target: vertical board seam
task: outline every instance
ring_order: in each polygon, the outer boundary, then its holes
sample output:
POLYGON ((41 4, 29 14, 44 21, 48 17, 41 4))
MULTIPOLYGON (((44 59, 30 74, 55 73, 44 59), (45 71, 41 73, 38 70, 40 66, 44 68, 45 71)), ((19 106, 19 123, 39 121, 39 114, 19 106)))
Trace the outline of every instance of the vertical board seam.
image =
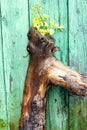
POLYGON ((59 16, 58 20, 59 24, 60 27, 60 11, 59 0, 58 1, 58 5, 59 13, 58 11, 59 16))
POLYGON ((67 0, 67 28, 68 40, 67 38, 68 42, 68 66, 69 64, 69 0, 67 0))
POLYGON ((3 70, 3 74, 4 80, 3 78, 4 83, 5 97, 6 110, 7 122, 7 130, 8 130, 8 116, 7 103, 7 96, 6 87, 6 83, 5 72, 4 68, 5 70, 4 57, 4 51, 3 47, 4 49, 3 44, 3 38, 2 25, 2 21, 1 8, 1 0, 0 2, 0 10, 1 24, 1 37, 2 45, 1 43, 2 51, 2 60, 3 70))
POLYGON ((28 24, 30 29, 30 11, 29 6, 30 8, 29 0, 28 1, 28 24))
MULTIPOLYGON (((67 36, 68 48, 68 61, 67 59, 68 62, 68 66, 69 64, 69 0, 67 0, 67 36)), ((69 91, 68 94, 68 130, 69 130, 69 119, 70 121, 69 116, 69 91)))

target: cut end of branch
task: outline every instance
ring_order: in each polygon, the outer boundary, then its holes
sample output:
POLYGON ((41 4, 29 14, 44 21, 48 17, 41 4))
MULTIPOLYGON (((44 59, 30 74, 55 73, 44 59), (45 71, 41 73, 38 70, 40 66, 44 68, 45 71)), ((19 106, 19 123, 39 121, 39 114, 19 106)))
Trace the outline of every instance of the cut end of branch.
POLYGON ((27 36, 28 36, 28 38, 30 41, 27 47, 27 51, 31 54, 34 54, 35 52, 35 55, 40 54, 41 55, 45 55, 43 54, 47 55, 52 54, 56 51, 60 50, 59 47, 55 46, 55 40, 52 36, 48 35, 45 35, 45 36, 38 32, 37 29, 32 27, 29 32, 27 36))

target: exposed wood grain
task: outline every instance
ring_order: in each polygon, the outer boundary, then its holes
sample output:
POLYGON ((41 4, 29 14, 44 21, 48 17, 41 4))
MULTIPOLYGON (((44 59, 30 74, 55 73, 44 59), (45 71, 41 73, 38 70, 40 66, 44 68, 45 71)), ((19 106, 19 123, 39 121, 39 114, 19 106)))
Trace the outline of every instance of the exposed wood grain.
POLYGON ((86 95, 87 91, 87 75, 83 75, 73 70, 69 67, 65 65, 60 61, 55 58, 54 53, 56 51, 55 48, 58 49, 57 45, 56 47, 55 45, 55 41, 53 37, 46 35, 48 36, 44 36, 39 33, 36 28, 31 28, 28 34, 29 44, 28 42, 27 49, 30 55, 30 61, 29 65, 25 82, 23 99, 22 106, 21 116, 19 125, 19 129, 21 130, 25 129, 24 130, 32 129, 35 130, 44 130, 45 125, 45 121, 46 103, 46 94, 49 88, 49 85, 53 84, 54 85, 59 85, 62 87, 63 87, 69 91, 80 96, 86 95))
MULTIPOLYGON (((44 0, 40 1, 42 5, 43 5, 45 9, 45 14, 46 12, 49 16, 51 21, 52 20, 60 24, 60 25, 64 25, 65 29, 64 32, 61 33, 57 31, 55 35, 54 36, 56 40, 56 44, 59 46, 60 46, 61 51, 56 53, 56 56, 60 59, 66 64, 67 64, 68 58, 67 59, 68 55, 68 44, 67 39, 68 41, 67 32, 67 1, 59 0, 58 1, 56 0, 54 1, 48 0, 48 1, 44 0)), ((57 129, 65 129, 63 130, 67 129, 67 125, 68 125, 67 121, 68 117, 68 96, 66 91, 63 90, 65 89, 57 88, 52 88, 49 93, 48 102, 47 120, 47 126, 46 124, 48 130, 57 129), (54 117, 55 114, 55 119, 54 117), (55 101, 56 99, 56 103, 55 101), (60 105, 59 103, 60 101, 60 105), (54 113, 52 112, 54 111, 54 113), (60 96, 61 95, 63 96, 60 96), (52 98, 49 98, 50 97, 52 98), (52 114, 53 113, 53 116, 52 114), (55 123, 52 123, 53 122, 55 123)))
POLYGON ((22 58, 27 54, 26 50, 27 40, 27 34, 29 26, 28 15, 28 1, 26 0, 13 0, 15 1, 9 0, 1 0, 1 4, 2 20, 2 27, 3 45, 3 50, 4 56, 2 59, 3 62, 4 60, 4 72, 5 76, 6 90, 6 101, 5 108, 7 104, 8 124, 8 130, 17 130, 18 128, 20 112, 22 95, 25 76, 27 69, 27 65, 28 59, 26 58, 22 58))
MULTIPOLYGON (((74 69, 78 70, 83 73, 87 73, 87 50, 86 52, 87 48, 87 14, 86 16, 87 8, 87 0, 80 0, 82 1, 76 0, 69 0, 69 60, 70 64, 74 69)), ((69 100, 69 130, 86 130, 87 128, 87 96, 83 98, 76 96, 74 96, 70 95, 69 100)))
MULTIPOLYGON (((68 95, 67 91, 61 88, 54 88, 54 85, 50 90, 48 98, 48 105, 47 116, 47 120, 46 124, 47 130, 62 130, 60 129, 64 130, 67 130, 68 128, 68 95)), ((68 44, 67 27, 67 1, 61 0, 54 0, 56 1, 48 0, 44 0, 41 2, 43 2, 45 9, 45 14, 46 12, 49 16, 51 21, 52 20, 56 22, 60 25, 64 25, 64 29, 65 28, 63 32, 56 31, 56 34, 55 32, 54 36, 56 40, 56 43, 55 44, 60 47, 60 52, 56 52, 55 54, 57 58, 63 61, 63 63, 67 64, 68 62, 68 44)))

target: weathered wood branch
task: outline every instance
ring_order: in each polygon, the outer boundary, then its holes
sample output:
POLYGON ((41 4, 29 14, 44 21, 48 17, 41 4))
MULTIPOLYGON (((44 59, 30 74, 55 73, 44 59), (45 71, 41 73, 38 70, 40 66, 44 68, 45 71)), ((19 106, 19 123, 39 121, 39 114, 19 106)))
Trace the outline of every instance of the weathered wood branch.
POLYGON ((80 96, 86 95, 87 85, 87 75, 81 74, 67 66, 62 63, 61 61, 57 60, 53 54, 56 50, 59 50, 59 48, 55 46, 55 39, 48 35, 46 36, 41 35, 35 28, 31 28, 28 34, 29 43, 27 47, 27 49, 30 55, 30 61, 26 78, 25 83, 24 93, 22 105, 22 109, 19 128, 21 130, 44 130, 45 128, 45 120, 46 102, 46 95, 47 91, 49 88, 49 84, 59 85, 60 86, 65 88, 71 92, 80 96))

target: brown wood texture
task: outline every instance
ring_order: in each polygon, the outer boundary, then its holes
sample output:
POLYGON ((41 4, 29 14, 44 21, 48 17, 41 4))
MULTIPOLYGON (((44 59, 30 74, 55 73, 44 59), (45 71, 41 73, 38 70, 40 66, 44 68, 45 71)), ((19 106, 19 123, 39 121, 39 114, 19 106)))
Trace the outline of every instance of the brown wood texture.
POLYGON ((46 103, 46 99, 47 91, 48 91, 50 87, 48 86, 51 84, 58 85, 62 87, 63 87, 71 92, 80 96, 86 95, 87 85, 87 75, 83 74, 81 74, 78 72, 65 65, 60 61, 56 59, 53 53, 58 50, 59 50, 59 48, 55 46, 55 39, 52 37, 48 35, 46 36, 41 35, 35 28, 31 28, 28 34, 29 43, 27 47, 27 49, 30 55, 30 61, 26 78, 25 83, 24 93, 22 105, 22 109, 19 128, 21 130, 44 130, 45 128, 45 121, 46 103))

